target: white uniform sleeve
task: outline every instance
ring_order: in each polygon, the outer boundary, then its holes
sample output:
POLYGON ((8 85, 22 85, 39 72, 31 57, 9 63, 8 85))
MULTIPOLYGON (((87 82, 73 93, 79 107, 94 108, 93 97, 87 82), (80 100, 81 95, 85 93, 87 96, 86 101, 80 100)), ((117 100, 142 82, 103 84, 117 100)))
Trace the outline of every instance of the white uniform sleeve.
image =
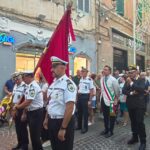
POLYGON ((90 80, 90 90, 94 88, 94 85, 93 80, 90 80))
POLYGON ((76 85, 70 82, 71 83, 67 84, 67 87, 64 94, 65 102, 66 103, 70 101, 75 102, 76 100, 77 89, 76 85))
POLYGON ((48 84, 46 83, 45 83, 42 88, 42 92, 46 92, 48 88, 48 84))
POLYGON ((47 98, 50 96, 51 92, 51 91, 48 87, 47 94, 47 98))

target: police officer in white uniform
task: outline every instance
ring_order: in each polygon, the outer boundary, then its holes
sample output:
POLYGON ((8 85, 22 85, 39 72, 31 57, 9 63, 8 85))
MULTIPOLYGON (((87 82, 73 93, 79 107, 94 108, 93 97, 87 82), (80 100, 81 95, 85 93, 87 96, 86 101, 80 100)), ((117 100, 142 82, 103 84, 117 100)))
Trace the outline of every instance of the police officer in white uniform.
MULTIPOLYGON (((22 122, 21 117, 23 113, 23 109, 18 110, 15 114, 14 112, 14 115, 15 125, 17 137, 18 143, 14 148, 11 149, 13 150, 17 150, 19 149, 24 150, 28 150, 28 145, 29 141, 28 138, 27 121, 23 121, 22 122)), ((12 76, 13 80, 15 81, 15 85, 13 91, 12 98, 13 96, 13 105, 21 103, 22 99, 23 100, 25 92, 26 86, 24 82, 23 83, 21 73, 17 72, 15 72, 12 76)))
POLYGON ((62 60, 57 57, 53 56, 54 57, 51 57, 52 64, 52 68, 51 70, 55 78, 53 82, 49 87, 48 89, 48 93, 49 103, 47 107, 47 114, 45 118, 44 125, 45 129, 46 128, 48 127, 51 144, 53 150, 71 150, 73 149, 74 131, 74 117, 73 117, 75 110, 75 105, 77 89, 76 86, 71 79, 68 78, 65 73, 67 62, 62 60))
POLYGON ((78 127, 77 129, 81 130, 82 128, 81 133, 86 133, 88 130, 88 105, 91 105, 92 99, 94 92, 93 90, 94 88, 93 80, 89 77, 87 75, 88 71, 87 69, 82 67, 82 68, 81 72, 82 76, 79 83, 78 98, 77 106, 78 110, 78 127), (82 124, 82 120, 84 121, 83 126, 82 124))
POLYGON ((27 119, 29 126, 30 133, 32 145, 33 150, 43 150, 40 138, 42 126, 43 110, 43 95, 40 87, 36 81, 34 79, 34 75, 32 71, 25 71, 23 74, 24 81, 27 85, 27 88, 25 94, 25 101, 19 105, 16 105, 15 108, 18 109, 27 108, 27 119))

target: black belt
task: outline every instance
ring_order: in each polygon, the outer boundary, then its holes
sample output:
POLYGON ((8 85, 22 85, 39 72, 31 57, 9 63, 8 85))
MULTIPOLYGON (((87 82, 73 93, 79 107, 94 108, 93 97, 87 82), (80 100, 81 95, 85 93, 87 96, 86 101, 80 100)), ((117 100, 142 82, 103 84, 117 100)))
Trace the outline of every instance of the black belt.
POLYGON ((28 108, 28 112, 31 112, 36 111, 44 108, 42 107, 38 107, 40 108, 28 108))
POLYGON ((80 95, 89 96, 91 94, 87 93, 77 93, 80 95))

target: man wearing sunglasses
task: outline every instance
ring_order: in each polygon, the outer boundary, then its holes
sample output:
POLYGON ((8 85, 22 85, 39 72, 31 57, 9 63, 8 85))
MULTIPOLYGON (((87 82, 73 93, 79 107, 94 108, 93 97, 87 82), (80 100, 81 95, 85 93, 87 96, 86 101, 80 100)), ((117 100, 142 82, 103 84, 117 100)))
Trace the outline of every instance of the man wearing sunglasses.
POLYGON ((72 80, 67 77, 65 73, 68 62, 65 61, 57 57, 53 56, 51 57, 52 67, 51 71, 55 79, 54 79, 53 83, 49 86, 48 90, 47 95, 49 102, 48 106, 47 107, 47 113, 45 117, 44 123, 44 127, 48 129, 50 137, 51 145, 53 150, 71 150, 73 149, 74 131, 74 117, 73 117, 75 110, 75 105, 77 89, 76 86, 72 80))

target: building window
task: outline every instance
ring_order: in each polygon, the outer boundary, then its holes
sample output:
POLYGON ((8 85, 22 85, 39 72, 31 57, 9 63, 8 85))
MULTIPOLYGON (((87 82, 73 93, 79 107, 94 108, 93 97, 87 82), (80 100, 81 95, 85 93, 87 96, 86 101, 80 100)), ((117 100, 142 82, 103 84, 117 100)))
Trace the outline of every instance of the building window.
POLYGON ((90 62, 86 57, 82 56, 77 56, 79 57, 75 57, 74 62, 74 75, 76 75, 77 70, 81 70, 82 67, 87 68, 89 71, 90 69, 90 62))
POLYGON ((77 6, 78 10, 80 10, 84 12, 89 13, 90 11, 90 0, 77 0, 77 6))

